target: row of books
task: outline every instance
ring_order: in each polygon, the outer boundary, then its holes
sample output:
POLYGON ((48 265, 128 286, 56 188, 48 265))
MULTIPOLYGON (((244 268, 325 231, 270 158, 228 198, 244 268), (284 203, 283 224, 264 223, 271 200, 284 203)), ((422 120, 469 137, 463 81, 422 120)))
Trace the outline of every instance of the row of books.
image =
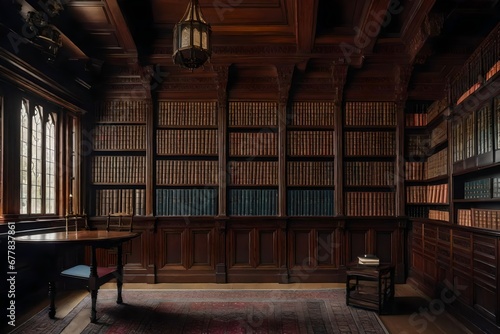
POLYGON ((439 210, 435 210, 431 209, 430 211, 429 209, 428 218, 430 219, 439 220, 449 222, 450 220, 450 215, 449 211, 439 210))
POLYGON ((440 176, 447 175, 448 173, 448 151, 446 148, 439 151, 428 158, 426 163, 424 164, 426 173, 425 175, 425 179, 429 179, 440 176))
POLYGON ((235 101, 233 102, 229 102, 229 126, 277 126, 277 116, 278 104, 275 102, 249 102, 235 101))
POLYGON ((470 113, 464 120, 464 160, 475 156, 476 154, 475 145, 476 147, 475 136, 475 115, 470 113))
POLYGON ((406 187, 406 199, 407 203, 429 203, 448 204, 448 183, 433 185, 411 186, 406 187))
POLYGON ((333 156, 335 153, 334 149, 335 135, 335 131, 289 131, 287 134, 287 153, 292 156, 333 156))
POLYGON ((447 140, 447 128, 448 122, 446 121, 442 121, 439 125, 432 129, 430 137, 430 146, 433 147, 447 140))
POLYGON ((355 125, 364 126, 368 125, 379 126, 396 126, 396 106, 394 102, 346 102, 345 105, 345 120, 344 118, 345 125, 355 125))
POLYGON ((92 133, 93 149, 96 150, 146 150, 146 129, 145 125, 96 125, 92 133))
POLYGON ((486 106, 477 111, 477 155, 483 154, 489 152, 493 150, 493 139, 492 118, 492 114, 490 105, 486 105, 486 106))
POLYGON ((217 125, 217 103, 212 101, 199 102, 175 101, 159 101, 158 106, 158 126, 213 126, 217 125))
POLYGON ((407 139, 406 144, 406 151, 408 156, 428 156, 430 152, 430 139, 428 134, 414 134, 412 135, 408 135, 406 139, 407 139))
POLYGON ((494 115, 495 131, 495 139, 496 137, 495 144, 495 149, 500 149, 500 96, 497 96, 494 100, 494 109, 495 117, 494 115))
POLYGON ((335 165, 333 161, 287 161, 287 184, 290 186, 334 186, 334 171, 335 165))
POLYGON ((391 216, 395 215, 395 192, 345 192, 346 200, 346 214, 350 216, 391 216))
POLYGON ((394 185, 394 179, 395 173, 394 166, 394 162, 383 162, 379 161, 369 162, 363 162, 359 161, 351 162, 349 161, 344 163, 345 169, 345 180, 347 186, 385 186, 394 185))
POLYGON ((230 184, 235 185, 278 185, 278 172, 279 170, 277 161, 230 161, 228 165, 229 178, 230 184))
POLYGON ((464 153, 463 130, 463 126, 462 122, 457 122, 453 124, 452 125, 452 159, 454 163, 457 162, 462 161, 464 158, 464 153))
POLYGON ((217 189, 213 188, 199 188, 195 189, 191 188, 178 188, 174 189, 156 189, 156 196, 155 209, 157 216, 215 216, 217 212, 217 189))
POLYGON ((95 214, 98 216, 105 216, 111 213, 123 212, 128 213, 132 213, 136 215, 145 215, 145 189, 97 189, 95 195, 95 214))
POLYGON ((167 130, 157 130, 157 153, 161 155, 218 155, 217 130, 205 129, 188 130, 172 129, 167 130))
POLYGON ((218 168, 218 161, 179 160, 156 160, 156 185, 214 185, 218 184, 218 177, 219 173, 218 168))
POLYGON ((290 216, 334 216, 334 193, 333 189, 289 189, 287 192, 287 214, 290 216))
POLYGON ((473 208, 471 209, 457 209, 457 223, 458 225, 489 229, 500 230, 500 210, 482 209, 473 208))
POLYGON ((440 115, 448 106, 448 102, 446 98, 442 98, 444 99, 434 101, 428 108, 427 110, 428 118, 428 122, 430 122, 440 115))
MULTIPOLYGON (((178 160, 158 160, 156 163, 156 174, 157 178, 156 183, 160 185, 195 185, 199 184, 208 185, 216 185, 218 182, 218 161, 178 160)), ((228 172, 230 183, 234 185, 254 185, 258 184, 263 185, 277 185, 278 179, 278 161, 230 161, 228 165, 228 172)), ((288 167, 288 185, 295 186, 333 186, 334 182, 334 163, 330 161, 291 161, 287 163, 288 167)))
POLYGON ((455 80, 451 82, 450 88, 452 101, 457 101, 459 98, 472 84, 477 82, 479 78, 486 78, 486 80, 490 79, 500 68, 498 65, 498 44, 499 46, 498 36, 500 28, 499 28, 498 24, 482 42, 479 48, 482 52, 474 52, 468 60, 455 78, 455 80))
POLYGON ((228 194, 228 214, 234 216, 273 216, 277 215, 278 194, 277 189, 229 189, 228 194))
POLYGON ((425 113, 409 113, 405 114, 405 126, 410 127, 416 127, 425 126, 428 124, 427 119, 427 114, 425 113))
POLYGON ((334 126, 335 120, 335 104, 332 102, 293 102, 291 108, 290 113, 286 116, 289 120, 288 124, 300 126, 334 126))
POLYGON ((476 180, 468 181, 464 182, 464 199, 481 199, 496 198, 500 198, 500 180, 499 176, 494 178, 488 178, 476 180))
POLYGON ((345 154, 348 156, 362 156, 367 155, 388 156, 396 155, 396 143, 395 134, 393 131, 383 132, 372 132, 350 131, 345 133, 345 154))
POLYGON ((426 162, 416 162, 406 161, 405 164, 405 179, 411 181, 421 181, 427 179, 427 166, 426 162))
POLYGON ((92 182, 95 184, 103 183, 126 184, 145 184, 145 167, 146 160, 144 156, 94 156, 92 159, 92 182))
POLYGON ((277 148, 277 136, 276 132, 264 131, 258 132, 231 132, 229 135, 229 156, 277 156, 278 151, 277 148))
POLYGON ((109 100, 104 102, 97 108, 96 117, 96 122, 125 123, 145 123, 149 112, 151 109, 151 105, 149 102, 140 100, 109 100))
POLYGON ((442 206, 433 205, 431 206, 421 205, 423 206, 407 206, 407 212, 406 212, 409 217, 418 218, 426 218, 449 221, 449 207, 444 205, 442 206))
POLYGON ((430 208, 429 206, 407 206, 406 209, 407 210, 406 213, 409 217, 416 218, 428 218, 429 214, 430 208))

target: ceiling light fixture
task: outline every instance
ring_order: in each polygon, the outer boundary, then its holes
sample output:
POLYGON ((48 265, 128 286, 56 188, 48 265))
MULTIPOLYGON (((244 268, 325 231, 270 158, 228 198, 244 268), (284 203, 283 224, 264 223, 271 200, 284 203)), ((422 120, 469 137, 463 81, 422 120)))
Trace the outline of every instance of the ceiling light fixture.
POLYGON ((62 39, 60 33, 46 20, 46 16, 38 12, 32 12, 31 10, 28 14, 27 22, 30 30, 33 36, 31 40, 42 52, 47 58, 48 62, 53 62, 57 55, 59 50, 62 46, 62 39))
POLYGON ((199 5, 198 0, 191 0, 184 15, 180 21, 174 26, 173 35, 173 52, 172 57, 174 63, 182 67, 193 70, 202 66, 210 59, 211 53, 211 27, 204 19, 199 5))

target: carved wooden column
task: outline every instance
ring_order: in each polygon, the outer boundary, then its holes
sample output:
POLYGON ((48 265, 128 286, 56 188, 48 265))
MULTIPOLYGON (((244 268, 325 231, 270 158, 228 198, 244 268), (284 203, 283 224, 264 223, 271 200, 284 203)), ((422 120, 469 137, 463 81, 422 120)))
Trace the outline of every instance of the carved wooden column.
POLYGON ((292 78, 294 69, 294 65, 286 65, 282 66, 277 66, 279 94, 278 113, 278 147, 279 171, 278 175, 279 179, 278 182, 279 186, 278 195, 278 216, 286 216, 286 187, 287 183, 286 174, 286 137, 287 115, 287 108, 292 78))
POLYGON ((348 64, 344 61, 333 62, 331 66, 331 72, 333 87, 333 91, 335 110, 334 109, 335 118, 335 122, 334 126, 335 130, 335 141, 334 145, 335 153, 335 166, 334 177, 335 193, 334 203, 335 213, 337 216, 341 216, 345 215, 343 187, 343 158, 344 154, 343 149, 343 128, 342 124, 343 120, 342 113, 343 91, 346 80, 348 68, 348 64))
MULTIPOLYGON (((286 129, 288 122, 287 108, 292 80, 295 67, 294 65, 284 65, 277 67, 279 95, 278 110, 278 168, 279 168, 278 175, 278 216, 283 217, 287 217, 287 178, 286 143, 287 137, 286 129)), ((285 218, 284 220, 280 221, 278 226, 279 232, 278 240, 279 253, 278 257, 280 272, 280 283, 289 283, 289 274, 287 264, 287 222, 285 218)))
POLYGON ((396 188, 395 216, 405 216, 405 191, 404 187, 405 183, 405 177, 404 173, 405 169, 404 150, 405 105, 407 97, 407 89, 413 68, 413 65, 398 65, 395 70, 395 93, 396 115, 396 162, 394 174, 394 184, 396 188))
POLYGON ((216 283, 227 283, 226 260, 226 242, 227 208, 227 151, 228 153, 227 126, 228 119, 227 112, 227 89, 229 65, 214 65, 213 69, 217 74, 217 91, 218 107, 217 111, 218 137, 218 169, 219 173, 218 178, 219 182, 218 193, 218 216, 216 220, 216 269, 215 276, 216 283))
POLYGON ((217 75, 217 86, 218 112, 217 116, 218 128, 218 153, 219 173, 218 178, 219 182, 218 201, 218 216, 227 216, 227 151, 227 124, 228 120, 227 111, 227 89, 229 65, 214 65, 213 68, 217 75))
POLYGON ((145 66, 142 70, 141 81, 144 88, 145 94, 149 102, 147 105, 147 114, 145 115, 146 123, 146 157, 145 176, 146 174, 145 185, 145 214, 148 216, 154 216, 153 206, 155 194, 154 193, 154 181, 156 178, 154 174, 154 153, 153 149, 155 140, 154 131, 154 116, 157 106, 157 101, 153 101, 151 91, 154 87, 151 85, 151 81, 154 76, 154 70, 152 66, 145 66))

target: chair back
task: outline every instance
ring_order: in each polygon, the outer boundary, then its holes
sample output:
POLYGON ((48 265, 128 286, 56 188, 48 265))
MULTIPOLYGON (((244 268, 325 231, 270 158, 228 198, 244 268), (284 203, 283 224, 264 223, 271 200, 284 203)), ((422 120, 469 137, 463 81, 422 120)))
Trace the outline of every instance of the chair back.
POLYGON ((115 213, 109 213, 107 217, 106 226, 106 231, 125 231, 132 232, 133 226, 134 215, 130 213, 124 212, 117 212, 115 213))
POLYGON ((79 222, 82 221, 84 222, 84 229, 88 230, 89 228, 87 216, 86 214, 66 214, 65 216, 66 230, 77 230, 79 222))

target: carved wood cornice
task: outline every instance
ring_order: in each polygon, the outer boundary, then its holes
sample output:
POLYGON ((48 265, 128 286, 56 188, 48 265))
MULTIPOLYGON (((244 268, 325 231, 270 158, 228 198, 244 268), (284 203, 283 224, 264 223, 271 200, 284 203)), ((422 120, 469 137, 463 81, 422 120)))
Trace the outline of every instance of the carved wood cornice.
POLYGON ((277 78, 279 93, 279 103, 286 105, 289 97, 290 89, 292 83, 292 79, 295 66, 293 65, 282 65, 276 67, 277 71, 277 78))
POLYGON ((408 94, 408 86, 411 76, 413 69, 413 65, 399 65, 395 67, 395 101, 398 103, 402 103, 404 104, 407 98, 408 94))
POLYGON ((277 85, 275 84, 250 84, 240 83, 234 86, 233 86, 232 90, 246 90, 254 92, 278 92, 277 85))
MULTIPOLYGON (((444 17, 439 14, 432 13, 427 15, 417 31, 413 37, 408 41, 406 46, 409 57, 411 63, 413 62, 428 39, 428 38, 438 36, 441 32, 444 22, 444 17)), ((422 62, 422 59, 419 59, 419 62, 422 62)))
POLYGON ((340 105, 342 102, 344 88, 346 81, 348 68, 348 64, 342 61, 334 62, 331 66, 331 76, 333 89, 334 99, 335 104, 340 105))
POLYGON ((213 65, 213 71, 217 73, 216 81, 217 93, 219 106, 224 106, 226 105, 227 97, 227 89, 229 78, 229 65, 213 65))

